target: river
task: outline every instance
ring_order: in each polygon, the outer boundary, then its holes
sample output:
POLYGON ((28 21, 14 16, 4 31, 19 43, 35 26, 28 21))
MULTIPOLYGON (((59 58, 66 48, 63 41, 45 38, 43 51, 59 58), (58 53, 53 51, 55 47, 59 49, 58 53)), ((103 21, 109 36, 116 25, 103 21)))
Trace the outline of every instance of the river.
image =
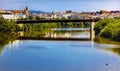
MULTIPOLYGON (((68 41, 60 40, 62 41, 55 40, 57 41, 47 40, 28 40, 16 39, 8 42, 7 40, 2 40, 2 38, 0 38, 1 41, 0 46, 0 71, 120 71, 120 44, 119 42, 115 42, 96 36, 93 42, 89 40, 87 41, 71 41, 73 40, 68 41)), ((89 31, 88 29, 80 30, 82 29, 76 30, 64 29, 64 33, 62 32, 61 34, 60 30, 62 29, 59 29, 59 33, 55 31, 57 33, 54 37, 75 38, 90 38, 89 35, 89 31)), ((51 36, 49 35, 50 36, 45 36, 47 37, 51 36)), ((53 39, 53 35, 52 37, 53 39)))

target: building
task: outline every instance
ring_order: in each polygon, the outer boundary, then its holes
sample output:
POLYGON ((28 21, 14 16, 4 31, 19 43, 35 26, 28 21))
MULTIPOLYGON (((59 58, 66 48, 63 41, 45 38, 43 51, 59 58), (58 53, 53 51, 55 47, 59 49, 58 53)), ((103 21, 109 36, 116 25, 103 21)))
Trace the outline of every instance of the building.
POLYGON ((0 17, 2 17, 9 20, 14 18, 12 13, 0 13, 0 17))
POLYGON ((27 5, 25 10, 11 10, 12 14, 13 12, 14 18, 15 19, 19 19, 24 18, 28 18, 29 14, 28 8, 27 5))
POLYGON ((6 19, 15 19, 15 20, 23 18, 28 18, 29 14, 28 7, 26 6, 27 7, 23 10, 0 10, 0 17, 2 17, 6 19))
POLYGON ((0 8, 0 13, 5 13, 5 10, 1 9, 0 8))

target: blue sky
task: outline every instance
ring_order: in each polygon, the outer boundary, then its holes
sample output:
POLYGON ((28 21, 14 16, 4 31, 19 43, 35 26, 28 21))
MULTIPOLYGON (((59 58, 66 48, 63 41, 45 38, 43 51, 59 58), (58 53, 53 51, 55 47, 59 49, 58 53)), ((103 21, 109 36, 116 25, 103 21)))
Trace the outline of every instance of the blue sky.
POLYGON ((30 10, 36 10, 47 11, 51 12, 52 11, 62 11, 71 10, 79 12, 84 11, 90 11, 105 10, 120 10, 120 0, 0 0, 0 9, 24 9, 26 5, 27 6, 28 6, 30 10))

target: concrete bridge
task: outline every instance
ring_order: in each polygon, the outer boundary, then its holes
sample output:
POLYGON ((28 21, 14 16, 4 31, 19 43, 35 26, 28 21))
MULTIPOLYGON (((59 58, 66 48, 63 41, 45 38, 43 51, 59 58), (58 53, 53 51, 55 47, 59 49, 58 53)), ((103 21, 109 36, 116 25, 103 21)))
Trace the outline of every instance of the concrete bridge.
POLYGON ((94 25, 95 25, 98 20, 99 22, 99 19, 73 19, 71 20, 34 20, 20 21, 16 21, 16 23, 20 25, 27 24, 33 24, 34 22, 34 24, 47 23, 52 23, 55 22, 53 23, 62 22, 90 22, 90 40, 93 40, 95 36, 94 33, 94 25))

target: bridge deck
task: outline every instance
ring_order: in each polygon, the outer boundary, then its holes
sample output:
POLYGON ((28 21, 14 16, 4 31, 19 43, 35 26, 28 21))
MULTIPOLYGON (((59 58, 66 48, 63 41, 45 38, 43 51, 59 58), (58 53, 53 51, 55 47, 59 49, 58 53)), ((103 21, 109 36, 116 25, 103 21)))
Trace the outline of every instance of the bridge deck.
POLYGON ((33 20, 21 21, 16 21, 16 23, 20 24, 20 23, 24 24, 31 23, 46 23, 59 22, 97 22, 99 20, 97 19, 79 19, 73 20, 75 19, 71 20, 70 19, 66 20, 33 20))

